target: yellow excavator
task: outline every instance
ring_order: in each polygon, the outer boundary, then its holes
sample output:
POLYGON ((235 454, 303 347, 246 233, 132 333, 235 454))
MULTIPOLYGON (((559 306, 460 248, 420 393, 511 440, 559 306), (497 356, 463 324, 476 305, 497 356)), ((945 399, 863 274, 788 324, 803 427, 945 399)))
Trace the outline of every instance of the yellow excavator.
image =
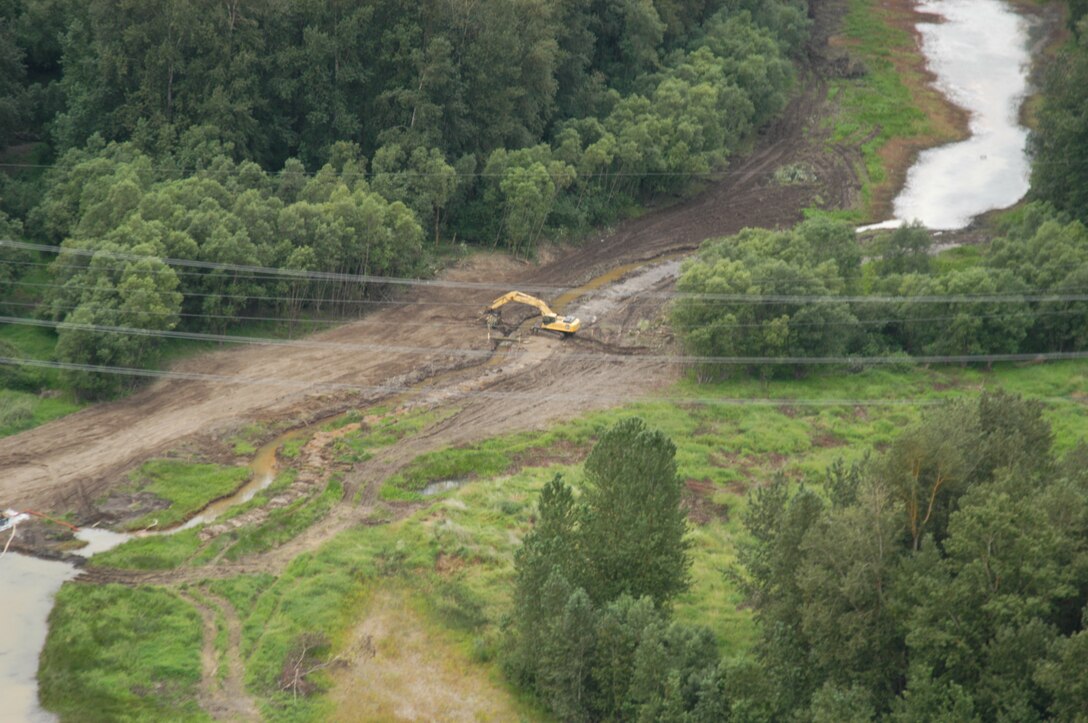
POLYGON ((541 313, 542 319, 539 329, 558 333, 564 337, 574 334, 581 328, 581 320, 572 316, 561 316, 554 311, 542 300, 519 291, 511 291, 495 299, 486 310, 489 326, 493 326, 497 324, 503 306, 509 303, 520 303, 534 307, 541 313))

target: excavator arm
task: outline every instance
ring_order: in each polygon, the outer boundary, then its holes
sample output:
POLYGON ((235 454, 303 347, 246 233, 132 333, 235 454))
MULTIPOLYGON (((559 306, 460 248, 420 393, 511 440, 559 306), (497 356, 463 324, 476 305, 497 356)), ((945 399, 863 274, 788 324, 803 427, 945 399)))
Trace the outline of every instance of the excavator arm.
POLYGON ((542 317, 541 329, 557 332, 565 336, 577 332, 581 327, 580 319, 570 316, 562 317, 554 311, 542 300, 519 291, 512 291, 495 299, 488 307, 487 313, 496 316, 500 313, 500 308, 509 303, 521 303, 537 309, 542 317))

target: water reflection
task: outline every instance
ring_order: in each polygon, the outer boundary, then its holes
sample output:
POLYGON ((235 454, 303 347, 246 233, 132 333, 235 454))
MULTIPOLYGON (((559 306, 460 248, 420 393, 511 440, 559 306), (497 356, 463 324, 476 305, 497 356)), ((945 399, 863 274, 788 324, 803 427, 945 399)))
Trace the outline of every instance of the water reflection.
POLYGON ((1030 61, 1030 22, 1000 0, 931 0, 917 4, 919 11, 943 16, 946 22, 918 24, 929 68, 937 75, 937 87, 970 114, 970 138, 964 141, 926 150, 908 172, 904 189, 894 202, 894 220, 865 228, 897 227, 902 221, 919 220, 930 229, 956 229, 966 227, 976 215, 1015 204, 1027 193, 1030 167, 1026 153, 1027 129, 1019 124, 1019 109, 1028 90, 1027 72, 1030 61))
POLYGON ((40 708, 37 699, 36 662, 46 636, 48 616, 53 598, 63 582, 75 576, 77 570, 69 564, 9 553, 0 560, 0 598, 3 608, 0 617, 3 621, 0 638, 0 720, 23 721, 55 721, 56 717, 40 708))

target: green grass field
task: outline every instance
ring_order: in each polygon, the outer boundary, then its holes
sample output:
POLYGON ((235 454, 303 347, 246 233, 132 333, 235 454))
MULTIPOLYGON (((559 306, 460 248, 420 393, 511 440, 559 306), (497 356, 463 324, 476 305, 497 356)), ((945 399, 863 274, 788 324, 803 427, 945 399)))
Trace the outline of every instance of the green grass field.
MULTIPOLYGON (((684 479, 710 482, 714 515, 693 527, 692 589, 677 601, 678 618, 711 627, 727 655, 745 655, 756 635, 754 623, 725 573, 734 562, 736 541, 743 535, 739 520, 745 504, 744 491, 780 473, 797 480, 820 481, 828 465, 840 458, 852 460, 893 440, 900 430, 919 418, 928 405, 987 389, 1002 388, 1044 398, 1058 450, 1069 450, 1088 428, 1088 407, 1071 393, 1088 387, 1088 363, 1072 363, 1039 367, 1002 368, 990 373, 971 369, 927 370, 899 373, 872 370, 850 377, 823 377, 764 386, 747 380, 710 387, 683 384, 676 392, 700 399, 758 399, 768 395, 782 400, 772 405, 681 403, 645 403, 590 415, 542 433, 584 451, 604 428, 623 416, 637 413, 668 433, 677 444, 680 473, 684 479), (805 406, 800 399, 827 401, 829 406, 805 406), (861 405, 860 400, 880 401, 887 404, 861 405)), ((480 477, 438 497, 434 503, 401 522, 345 532, 313 554, 302 557, 260 595, 246 624, 250 685, 271 707, 302 719, 317 719, 325 709, 320 701, 286 701, 273 687, 275 673, 293 639, 314 622, 336 646, 348 629, 365 594, 390 585, 405 586, 425 601, 428 617, 448 630, 468 659, 494 666, 513 579, 513 554, 529 525, 539 488, 555 473, 564 473, 577 489, 581 481, 579 464, 524 467, 515 472, 480 477)), ((519 434, 469 447, 425 455, 409 476, 419 484, 449 475, 451 469, 475 454, 496 459, 500 450, 517 449, 519 434)))
MULTIPOLYGON (((0 366, 0 380, 9 379, 9 373, 18 377, 18 388, 0 388, 0 436, 8 436, 42 424, 75 411, 82 407, 70 392, 62 390, 59 371, 34 367, 12 368, 0 366), (41 389, 43 393, 34 393, 34 389, 41 389)), ((0 343, 10 344, 21 358, 40 360, 51 360, 56 338, 52 331, 44 328, 8 324, 0 326, 0 343)))
POLYGON ((192 463, 173 460, 153 460, 145 463, 130 475, 132 484, 127 491, 150 493, 170 504, 167 508, 150 512, 126 523, 125 530, 138 530, 153 525, 160 529, 167 529, 183 522, 212 502, 233 493, 253 475, 248 467, 236 467, 213 464, 192 463))
POLYGON ((197 610, 176 595, 160 588, 129 588, 117 585, 65 585, 59 593, 49 619, 50 633, 41 656, 39 670, 40 698, 45 707, 72 721, 201 721, 212 720, 197 704, 197 687, 200 680, 201 622, 197 610))
POLYGON ((843 28, 845 43, 853 59, 866 69, 860 77, 832 80, 828 97, 838 105, 838 112, 830 122, 832 142, 858 145, 862 152, 864 167, 861 192, 861 208, 835 213, 839 217, 858 222, 867 217, 877 196, 888 195, 890 163, 906 164, 911 155, 889 148, 890 144, 907 144, 917 147, 925 147, 952 140, 956 129, 949 125, 944 101, 930 86, 919 62, 915 40, 909 32, 895 23, 889 5, 871 0, 850 0, 843 28))
MULTIPOLYGON (((1001 388, 1043 400, 1059 453, 1072 449, 1088 428, 1088 362, 997 366, 993 371, 953 367, 899 371, 872 369, 853 375, 828 374, 797 380, 762 382, 747 377, 710 386, 685 382, 668 391, 669 401, 648 401, 587 415, 532 434, 514 434, 423 455, 385 486, 402 494, 453 476, 465 479, 460 487, 424 500, 430 502, 396 523, 347 529, 313 552, 299 556, 279 575, 244 575, 214 582, 210 589, 233 602, 243 623, 242 656, 247 662, 247 684, 270 720, 321 720, 330 715, 330 700, 320 694, 296 698, 278 688, 286 654, 304 633, 321 633, 334 653, 344 646, 374 592, 395 588, 417 601, 423 619, 444 632, 443 665, 469 665, 498 680, 503 617, 509 612, 514 553, 531 523, 539 490, 550 477, 561 472, 577 490, 581 484, 580 462, 602 431, 622 417, 638 414, 675 440, 680 476, 694 489, 692 586, 676 603, 677 618, 712 628, 725 655, 745 656, 756 636, 756 625, 726 573, 734 562, 747 490, 781 474, 793 480, 817 482, 836 459, 853 460, 883 448, 935 403, 1001 388)), ((201 547, 194 531, 136 540, 92 560, 92 564, 161 569, 183 564, 200 564, 221 553, 231 558, 273 548, 319 519, 342 492, 335 479, 321 493, 253 528, 244 528, 217 543, 201 547)), ((58 617, 78 616, 95 587, 67 586, 58 601, 58 617)), ((135 673, 120 673, 116 680, 118 700, 133 686, 135 673)), ((91 629, 65 628, 70 640, 77 642, 91 629)), ((315 674, 319 691, 332 685, 333 677, 315 674)), ((265 495, 290 483, 289 469, 265 495)), ((427 422, 404 420, 414 434, 427 422)), ((233 514, 268 501, 262 495, 233 514)), ((356 434, 373 441, 374 429, 356 434)), ((389 433, 383 442, 404 437, 389 433)))

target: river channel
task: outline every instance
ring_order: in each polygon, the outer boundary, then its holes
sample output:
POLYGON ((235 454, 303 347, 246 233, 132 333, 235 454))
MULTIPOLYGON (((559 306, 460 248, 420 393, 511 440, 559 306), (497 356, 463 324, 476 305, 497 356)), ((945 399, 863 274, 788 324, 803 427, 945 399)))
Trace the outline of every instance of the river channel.
POLYGON ((918 27, 927 64, 936 77, 936 87, 954 103, 968 112, 970 136, 965 140, 923 151, 909 170, 903 190, 894 201, 894 219, 862 229, 893 228, 904 222, 918 221, 932 230, 964 229, 980 213, 1011 206, 1024 197, 1028 189, 1030 165, 1026 150, 1028 130, 1020 123, 1020 107, 1029 91, 1033 21, 1002 0, 926 0, 915 5, 920 12, 941 18, 943 22, 921 22, 918 27))
MULTIPOLYGON (((0 559, 0 652, 0 721, 27 721, 33 723, 56 720, 56 716, 41 708, 38 702, 36 674, 38 659, 47 634, 47 618, 55 595, 63 583, 79 574, 77 568, 69 563, 35 558, 10 552, 0 559)), ((252 471, 251 479, 233 494, 210 505, 184 525, 175 529, 140 534, 167 534, 213 520, 232 506, 249 500, 274 479, 276 450, 285 441, 299 435, 301 431, 292 431, 278 437, 258 450, 249 466, 252 471)), ((77 538, 87 544, 75 553, 86 558, 114 547, 134 536, 101 529, 83 528, 76 533, 77 538)), ((0 532, 0 550, 8 538, 10 531, 0 532)))
MULTIPOLYGON (((939 86, 955 103, 970 111, 970 139, 923 152, 909 172, 903 193, 895 200, 895 219, 876 226, 893 228, 903 220, 919 220, 931 229, 960 229, 981 212, 1014 204, 1026 193, 1029 167, 1025 152, 1026 130, 1019 123, 1019 107, 1027 91, 1031 23, 1006 3, 995 0, 929 0, 918 4, 919 10, 946 18, 944 23, 921 23, 922 47, 939 86)), ((57 719, 38 705, 36 680, 38 657, 45 640, 52 599, 63 583, 78 574, 73 565, 7 553, 0 562, 0 720, 49 721, 57 719)), ((275 448, 281 439, 262 449, 254 461, 254 480, 235 497, 221 502, 188 524, 205 523, 230 505, 242 502, 271 480, 275 448)), ((122 542, 128 536, 97 530, 82 530, 78 536, 89 543, 81 552, 88 556, 122 542)), ((677 261, 661 266, 661 273, 674 273, 677 261)), ((589 317, 597 309, 578 309, 589 317)))

